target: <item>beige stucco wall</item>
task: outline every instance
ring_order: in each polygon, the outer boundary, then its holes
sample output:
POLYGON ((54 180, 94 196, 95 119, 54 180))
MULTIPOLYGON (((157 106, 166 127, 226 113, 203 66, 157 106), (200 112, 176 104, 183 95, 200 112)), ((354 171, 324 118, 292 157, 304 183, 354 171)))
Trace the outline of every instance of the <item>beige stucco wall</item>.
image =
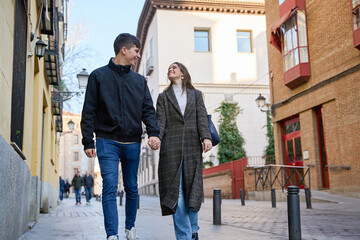
POLYGON ((2 44, 0 52, 0 87, 1 91, 0 100, 0 133, 6 141, 10 142, 10 128, 11 114, 11 106, 12 84, 12 73, 13 51, 14 24, 14 11, 9 11, 9 9, 14 10, 14 2, 10 0, 4 0, 0 2, 0 33, 0 41, 2 44))

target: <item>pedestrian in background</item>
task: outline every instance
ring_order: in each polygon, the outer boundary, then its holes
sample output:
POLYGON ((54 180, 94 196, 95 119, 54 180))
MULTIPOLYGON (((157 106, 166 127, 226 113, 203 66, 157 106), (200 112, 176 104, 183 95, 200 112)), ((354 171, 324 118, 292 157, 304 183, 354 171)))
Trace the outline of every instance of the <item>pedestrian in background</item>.
POLYGON ((64 187, 65 184, 64 181, 60 175, 59 177, 59 198, 61 202, 63 201, 64 187))
POLYGON ((68 198, 70 193, 70 186, 71 186, 67 178, 64 185, 64 189, 65 197, 68 198))
POLYGON ((92 197, 92 192, 94 184, 94 180, 92 176, 90 175, 88 171, 86 171, 85 176, 83 178, 84 182, 84 186, 86 194, 86 205, 88 205, 90 204, 90 200, 92 197))
POLYGON ((157 102, 157 119, 160 130, 161 147, 158 172, 159 178, 160 200, 162 215, 168 215, 172 214, 176 239, 179 240, 185 240, 198 239, 198 212, 204 197, 203 194, 203 172, 202 151, 207 152, 212 148, 211 137, 207 117, 207 112, 203 100, 202 93, 194 88, 191 82, 191 77, 186 68, 183 64, 176 62, 171 64, 168 70, 168 77, 170 84, 159 96, 157 102))
POLYGON ((140 41, 133 35, 126 33, 119 34, 114 42, 115 57, 110 59, 109 64, 93 71, 89 77, 82 114, 81 127, 83 137, 82 141, 86 155, 91 158, 98 155, 99 162, 103 181, 102 200, 105 228, 108 239, 118 239, 118 216, 116 200, 118 181, 118 167, 120 158, 123 175, 123 180, 126 194, 125 215, 125 229, 126 239, 138 239, 135 227, 138 199, 137 175, 138 171, 142 130, 142 121, 146 126, 146 131, 149 137, 149 144, 151 148, 156 149, 160 146, 159 129, 156 123, 156 117, 151 96, 145 78, 131 69, 140 57, 140 41), (96 153, 94 142, 94 132, 96 136, 96 153))
POLYGON ((84 186, 84 181, 82 177, 80 175, 80 171, 77 171, 77 172, 73 179, 71 184, 73 187, 75 192, 76 200, 76 205, 81 204, 81 191, 83 184, 84 186))

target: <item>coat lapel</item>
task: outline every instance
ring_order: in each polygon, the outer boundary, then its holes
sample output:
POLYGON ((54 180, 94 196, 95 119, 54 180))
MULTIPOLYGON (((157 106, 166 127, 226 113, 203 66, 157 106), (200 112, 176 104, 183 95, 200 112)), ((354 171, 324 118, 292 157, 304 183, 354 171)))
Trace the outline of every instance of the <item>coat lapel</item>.
POLYGON ((181 117, 183 118, 183 115, 182 114, 178 103, 174 92, 171 86, 169 89, 165 91, 167 97, 170 102, 174 107, 181 117))
POLYGON ((184 115, 185 116, 190 113, 192 112, 190 110, 195 107, 195 90, 191 89, 186 89, 187 95, 187 102, 185 110, 184 115))

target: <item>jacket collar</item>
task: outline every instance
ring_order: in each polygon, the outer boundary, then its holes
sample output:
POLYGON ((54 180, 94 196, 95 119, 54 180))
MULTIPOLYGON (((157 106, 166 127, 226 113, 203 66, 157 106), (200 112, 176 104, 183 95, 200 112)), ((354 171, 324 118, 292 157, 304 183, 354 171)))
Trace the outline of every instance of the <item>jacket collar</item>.
POLYGON ((112 57, 109 61, 109 62, 108 66, 115 71, 121 74, 125 74, 130 72, 131 68, 131 66, 118 65, 113 62, 113 58, 112 57))
POLYGON ((186 109, 185 107, 184 117, 182 114, 178 103, 173 89, 174 88, 170 87, 164 91, 171 104, 172 104, 181 117, 184 118, 185 115, 187 115, 191 108, 195 106, 195 96, 194 94, 195 90, 190 89, 186 89, 187 98, 186 109))

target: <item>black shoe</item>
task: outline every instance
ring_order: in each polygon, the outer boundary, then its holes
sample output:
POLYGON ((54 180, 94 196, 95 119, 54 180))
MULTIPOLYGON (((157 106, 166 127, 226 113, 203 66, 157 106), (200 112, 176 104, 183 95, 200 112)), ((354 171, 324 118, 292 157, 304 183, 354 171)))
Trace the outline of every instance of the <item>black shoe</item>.
POLYGON ((198 233, 192 233, 192 240, 199 240, 198 235, 198 233))

